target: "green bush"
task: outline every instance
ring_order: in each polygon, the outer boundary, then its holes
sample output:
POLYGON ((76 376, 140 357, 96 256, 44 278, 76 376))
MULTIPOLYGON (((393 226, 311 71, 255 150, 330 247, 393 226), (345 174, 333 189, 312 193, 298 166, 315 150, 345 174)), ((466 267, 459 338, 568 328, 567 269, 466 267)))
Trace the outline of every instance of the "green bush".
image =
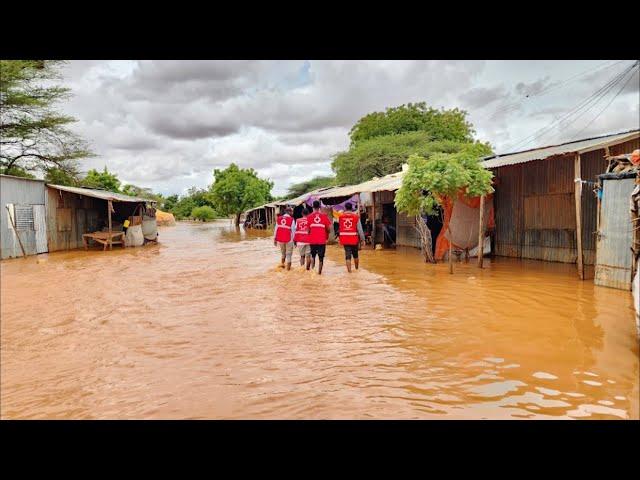
POLYGON ((191 212, 191 216, 192 218, 204 221, 211 220, 216 217, 216 213, 214 209, 209 206, 206 205, 193 208, 191 212))

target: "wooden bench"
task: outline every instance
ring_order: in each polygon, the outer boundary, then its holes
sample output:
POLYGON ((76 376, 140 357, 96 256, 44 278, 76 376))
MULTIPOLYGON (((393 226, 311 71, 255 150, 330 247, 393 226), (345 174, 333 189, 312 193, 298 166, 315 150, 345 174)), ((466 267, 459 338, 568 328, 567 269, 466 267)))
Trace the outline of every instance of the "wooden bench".
POLYGON ((112 244, 122 244, 124 247, 124 238, 125 232, 106 232, 98 231, 100 232, 87 233, 82 235, 83 244, 86 251, 88 248, 88 240, 93 240, 103 245, 103 251, 107 249, 108 245, 111 249, 112 244))

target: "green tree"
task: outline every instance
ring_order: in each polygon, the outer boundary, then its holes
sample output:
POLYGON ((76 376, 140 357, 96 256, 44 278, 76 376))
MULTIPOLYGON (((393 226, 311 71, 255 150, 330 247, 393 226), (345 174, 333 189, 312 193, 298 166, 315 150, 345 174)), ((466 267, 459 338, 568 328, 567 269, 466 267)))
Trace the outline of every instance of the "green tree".
POLYGON ((194 208, 201 206, 209 206, 215 209, 214 203, 211 198, 211 193, 205 189, 199 189, 196 187, 192 187, 188 190, 187 194, 179 198, 172 208, 165 210, 174 214, 177 219, 189 218, 194 208))
POLYGON ((252 168, 246 169, 239 168, 236 164, 232 163, 229 167, 223 170, 214 169, 214 182, 211 188, 211 197, 218 212, 222 215, 235 215, 235 225, 239 226, 240 214, 250 208, 269 202, 272 198, 270 192, 274 185, 271 181, 259 178, 256 171, 252 168))
POLYGON ((56 167, 47 169, 44 179, 45 182, 56 185, 77 186, 80 184, 79 175, 75 168, 63 169, 56 167))
POLYGON ((178 202, 179 198, 179 196, 175 194, 169 196, 164 199, 163 209, 168 212, 172 212, 173 209, 178 202))
POLYGON ((35 179, 36 176, 22 168, 18 166, 14 165, 9 167, 0 166, 0 174, 9 175, 19 177, 35 179))
POLYGON ((469 144, 467 143, 445 140, 433 141, 431 135, 425 132, 419 131, 392 135, 374 137, 352 146, 348 150, 335 155, 332 162, 332 168, 336 173, 336 184, 355 184, 369 180, 374 177, 379 177, 400 171, 403 163, 406 163, 410 155, 415 154, 428 158, 432 155, 438 153, 456 153, 469 144))
POLYGON ((329 187, 335 185, 335 177, 331 176, 318 176, 309 180, 293 184, 289 187, 287 192, 285 196, 286 199, 290 199, 296 197, 313 190, 323 187, 329 187))
POLYGON ((456 108, 448 110, 442 109, 438 110, 428 106, 423 102, 419 102, 388 108, 383 112, 374 112, 364 116, 350 130, 351 145, 376 137, 399 134, 408 132, 419 131, 426 132, 430 136, 432 141, 447 140, 457 142, 472 142, 474 132, 471 125, 466 119, 467 112, 456 108))
POLYGON ((216 211, 211 207, 207 205, 202 205, 204 206, 194 207, 190 215, 192 218, 204 221, 211 220, 216 217, 216 211))
POLYGON ((79 159, 94 155, 89 150, 85 142, 67 128, 75 119, 57 112, 55 107, 58 102, 68 99, 70 90, 58 84, 61 79, 60 68, 64 62, 44 60, 0 60, 0 167, 4 171, 15 172, 16 167, 26 172, 46 171, 56 168, 73 175, 79 159))
POLYGON ((82 186, 89 188, 101 189, 113 192, 120 192, 120 181, 117 177, 117 175, 108 171, 106 165, 101 173, 95 169, 89 170, 85 178, 81 180, 82 186))
POLYGON ((157 201, 157 208, 164 209, 165 199, 162 194, 157 194, 152 191, 152 189, 144 187, 140 187, 132 184, 126 184, 122 189, 122 193, 129 196, 150 199, 157 201))
MULTIPOLYGON (((402 187, 396 192, 395 204, 398 211, 411 215, 415 215, 417 220, 422 221, 422 214, 433 214, 437 206, 447 197, 453 206, 460 191, 470 197, 483 195, 494 191, 491 184, 493 174, 482 166, 480 162, 481 158, 491 153, 490 149, 486 144, 470 144, 456 153, 437 153, 428 158, 417 155, 410 156, 408 160, 409 167, 403 178, 402 187)), ((450 247, 449 255, 450 273, 453 273, 452 254, 450 247)))

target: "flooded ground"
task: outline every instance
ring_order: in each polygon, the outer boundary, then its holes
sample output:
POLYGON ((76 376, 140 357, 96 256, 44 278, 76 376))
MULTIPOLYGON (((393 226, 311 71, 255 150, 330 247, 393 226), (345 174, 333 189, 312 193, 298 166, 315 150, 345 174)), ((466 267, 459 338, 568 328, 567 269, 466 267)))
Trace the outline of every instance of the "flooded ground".
POLYGON ((445 265, 424 265, 416 249, 362 252, 361 271, 347 275, 340 248, 330 246, 323 276, 297 269, 287 272, 277 269, 278 252, 265 232, 238 233, 225 223, 160 228, 160 245, 141 248, 64 252, 1 262, 1 418, 483 418, 639 418, 638 351, 631 294, 577 281, 575 266, 505 259, 489 260, 482 272, 472 264, 457 264, 452 276, 445 265))

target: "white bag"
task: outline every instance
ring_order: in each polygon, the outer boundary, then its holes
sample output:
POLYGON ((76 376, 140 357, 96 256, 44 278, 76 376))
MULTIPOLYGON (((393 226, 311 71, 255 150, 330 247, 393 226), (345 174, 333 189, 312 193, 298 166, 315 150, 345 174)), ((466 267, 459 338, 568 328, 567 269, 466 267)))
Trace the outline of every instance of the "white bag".
POLYGON ((157 223, 156 218, 144 216, 142 223, 142 232, 145 239, 155 241, 157 237, 157 223))
POLYGON ((144 245, 144 237, 142 231, 142 225, 136 225, 134 226, 130 226, 127 230, 125 237, 125 247, 129 247, 133 246, 135 247, 144 245))

